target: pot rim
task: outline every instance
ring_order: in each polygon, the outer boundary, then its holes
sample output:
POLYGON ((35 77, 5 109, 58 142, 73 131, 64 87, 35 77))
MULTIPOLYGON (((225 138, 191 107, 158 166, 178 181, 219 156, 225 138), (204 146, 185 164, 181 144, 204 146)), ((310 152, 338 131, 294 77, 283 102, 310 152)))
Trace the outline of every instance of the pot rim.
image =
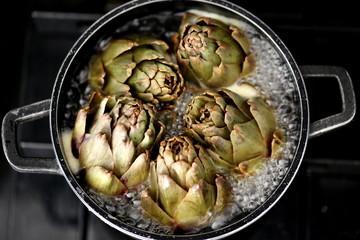
POLYGON ((257 220, 272 208, 285 192, 294 178, 299 168, 302 161, 307 143, 309 131, 309 119, 308 100, 304 80, 296 63, 286 46, 274 32, 264 23, 253 14, 235 4, 222 0, 185 0, 180 2, 198 2, 213 5, 240 16, 245 19, 260 31, 264 33, 277 49, 284 57, 294 77, 296 86, 299 93, 300 127, 299 140, 292 160, 286 173, 279 184, 261 205, 239 220, 233 223, 228 224, 218 229, 203 233, 180 235, 168 235, 152 233, 126 224, 109 214, 95 203, 88 195, 79 184, 72 173, 67 164, 61 149, 61 135, 60 130, 62 127, 61 116, 58 116, 59 99, 62 91, 64 81, 69 69, 79 51, 88 40, 94 37, 95 33, 104 26, 123 13, 131 11, 136 8, 159 2, 172 2, 175 0, 134 0, 116 8, 104 15, 89 27, 80 37, 73 46, 65 58, 61 66, 54 84, 51 100, 50 116, 51 136, 53 146, 57 160, 63 175, 73 191, 86 207, 98 217, 107 224, 123 233, 135 238, 148 239, 146 238, 183 239, 208 238, 217 239, 226 237, 239 231, 245 228, 257 220))

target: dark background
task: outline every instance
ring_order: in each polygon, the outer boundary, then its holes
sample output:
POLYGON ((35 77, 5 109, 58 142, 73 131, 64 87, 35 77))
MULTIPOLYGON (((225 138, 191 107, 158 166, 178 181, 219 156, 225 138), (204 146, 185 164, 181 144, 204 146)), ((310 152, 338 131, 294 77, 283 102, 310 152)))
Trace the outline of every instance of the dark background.
MULTIPOLYGON (((309 140, 303 164, 293 184, 274 208, 254 224, 237 234, 236 238, 255 239, 360 239, 360 225, 358 218, 360 211, 360 198, 358 193, 360 188, 360 161, 358 149, 359 118, 358 114, 350 124, 325 135, 309 140)), ((100 16, 125 1, 47 0, 5 2, 2 8, 1 48, 2 64, 1 62, 2 84, 0 119, 11 109, 41 100, 50 98, 52 85, 62 61, 73 44, 83 31, 100 16), (56 12, 55 16, 44 14, 56 12), (62 18, 65 13, 66 19, 62 18)), ((42 239, 46 237, 50 239, 129 239, 127 237, 110 228, 87 211, 71 191, 63 177, 47 175, 20 174, 11 169, 1 150, 0 157, 0 239, 42 239)), ((287 3, 247 1, 233 1, 257 16, 275 31, 289 49, 299 65, 332 65, 344 67, 352 78, 357 101, 360 95, 359 88, 360 20, 357 7, 354 2, 341 1, 336 3, 303 1, 287 3)), ((309 96, 311 119, 316 120, 341 111, 340 95, 335 79, 308 79, 306 83, 309 96)), ((28 129, 23 135, 24 141, 50 142, 47 120, 43 120, 28 129)), ((44 149, 41 154, 50 156, 49 149, 44 149)))

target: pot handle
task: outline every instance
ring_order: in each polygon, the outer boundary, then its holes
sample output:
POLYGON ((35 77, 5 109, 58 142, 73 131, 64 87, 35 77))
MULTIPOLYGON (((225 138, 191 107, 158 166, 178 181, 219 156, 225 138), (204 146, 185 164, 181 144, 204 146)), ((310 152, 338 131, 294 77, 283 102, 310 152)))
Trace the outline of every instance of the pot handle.
POLYGON ((318 78, 331 77, 337 79, 339 86, 341 96, 342 104, 342 110, 341 112, 322 119, 316 121, 310 124, 309 139, 323 134, 337 128, 345 125, 351 121, 354 118, 356 110, 356 102, 355 95, 351 79, 349 75, 345 69, 341 67, 335 66, 313 65, 308 65, 299 67, 304 78, 318 78))
POLYGON ((45 117, 49 116, 51 100, 49 99, 28 105, 9 111, 5 116, 2 123, 2 142, 5 155, 8 161, 12 168, 19 172, 28 173, 37 173, 58 174, 62 174, 56 159, 41 158, 29 157, 24 157, 20 155, 19 150, 17 134, 17 131, 19 124, 32 121, 45 117))

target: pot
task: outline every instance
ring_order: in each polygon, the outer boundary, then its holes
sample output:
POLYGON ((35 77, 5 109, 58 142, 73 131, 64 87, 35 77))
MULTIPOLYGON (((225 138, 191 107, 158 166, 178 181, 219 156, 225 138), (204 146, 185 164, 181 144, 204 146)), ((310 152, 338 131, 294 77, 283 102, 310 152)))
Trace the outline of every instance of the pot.
POLYGON ((33 173, 58 174, 63 176, 74 193, 87 208, 108 225, 132 237, 142 239, 150 238, 179 239, 187 238, 212 239, 224 238, 245 228, 265 214, 283 195, 296 175, 303 158, 308 139, 338 128, 348 123, 353 119, 356 110, 355 97, 351 79, 347 72, 342 67, 328 66, 303 66, 299 67, 284 44, 270 28, 255 16, 244 9, 232 3, 222 0, 187 0, 183 1, 165 0, 135 0, 121 6, 106 14, 87 29, 74 45, 66 57, 58 73, 50 99, 35 103, 12 110, 4 117, 2 125, 2 134, 3 148, 10 165, 18 172, 33 173), (287 80, 294 89, 291 93, 291 102, 295 105, 294 110, 297 122, 296 137, 288 166, 277 185, 261 204, 247 213, 234 218, 225 225, 217 229, 204 229, 198 233, 169 235, 147 231, 124 222, 123 220, 115 217, 105 208, 101 207, 84 188, 72 172, 65 156, 62 140, 62 131, 68 120, 65 116, 69 111, 67 105, 69 101, 68 93, 80 72, 82 67, 89 59, 101 41, 108 38, 125 27, 118 28, 131 20, 136 18, 143 19, 147 24, 154 25, 150 20, 157 19, 156 24, 176 25, 176 14, 190 9, 201 10, 234 19, 239 19, 255 30, 262 39, 267 41, 279 56, 288 76, 287 80), (342 112, 311 123, 309 119, 309 107, 304 78, 310 78, 317 79, 323 77, 337 79, 341 95, 342 107, 342 112), (51 137, 56 159, 31 158, 21 156, 19 152, 17 133, 18 126, 25 122, 37 120, 49 116, 51 137))

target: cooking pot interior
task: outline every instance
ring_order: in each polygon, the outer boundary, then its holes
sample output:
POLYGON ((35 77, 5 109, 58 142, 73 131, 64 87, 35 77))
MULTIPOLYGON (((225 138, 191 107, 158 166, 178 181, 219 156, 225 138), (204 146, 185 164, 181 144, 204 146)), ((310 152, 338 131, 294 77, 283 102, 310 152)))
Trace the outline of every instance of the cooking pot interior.
MULTIPOLYGON (((260 180, 270 182, 271 187, 266 190, 260 188, 264 185, 251 185, 251 181, 240 184, 244 191, 251 195, 253 191, 262 193, 256 195, 259 199, 250 203, 236 206, 241 209, 224 226, 203 228, 199 233, 175 233, 176 236, 198 237, 200 233, 203 238, 226 235, 244 228, 265 213, 282 195, 293 178, 301 161, 307 138, 307 127, 308 123, 306 95, 302 78, 294 61, 287 49, 274 33, 264 24, 254 16, 243 9, 230 3, 219 1, 206 2, 202 1, 134 1, 117 8, 100 19, 85 32, 75 44, 64 61, 53 89, 51 117, 53 139, 59 144, 55 144, 56 153, 65 176, 74 191, 85 205, 105 222, 119 230, 135 237, 142 236, 146 237, 171 236, 160 230, 154 234, 150 227, 141 228, 137 222, 122 218, 117 213, 111 202, 102 201, 99 197, 85 189, 77 176, 72 173, 63 153, 62 132, 73 127, 77 111, 85 104, 89 91, 86 81, 87 65, 91 57, 102 49, 107 40, 128 31, 150 32, 168 41, 174 31, 178 30, 181 18, 183 12, 191 10, 195 13, 211 13, 215 17, 235 19, 234 23, 248 35, 257 60, 255 73, 248 78, 240 81, 247 81, 256 86, 269 97, 268 101, 275 109, 279 126, 285 131, 286 139, 283 159, 269 165, 260 180)), ((244 201, 244 196, 236 196, 233 201, 244 201)))

